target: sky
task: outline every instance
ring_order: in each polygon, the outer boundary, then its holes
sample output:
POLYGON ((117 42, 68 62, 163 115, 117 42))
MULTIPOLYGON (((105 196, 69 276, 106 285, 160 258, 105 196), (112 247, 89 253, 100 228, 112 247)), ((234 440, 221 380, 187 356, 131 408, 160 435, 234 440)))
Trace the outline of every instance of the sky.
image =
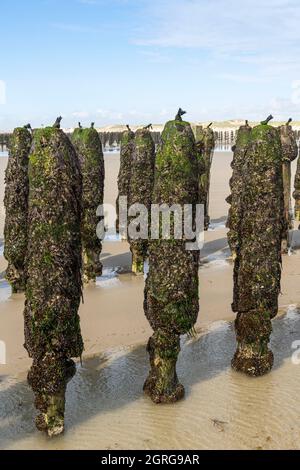
POLYGON ((179 106, 187 111, 186 119, 192 121, 239 119, 260 120, 272 113, 277 121, 291 117, 300 121, 300 0, 16 0, 0 0, 1 29, 0 46, 0 131, 31 122, 32 126, 51 125, 58 115, 63 115, 63 127, 72 127, 80 120, 84 126, 95 120, 96 125, 162 123, 174 117, 179 106))

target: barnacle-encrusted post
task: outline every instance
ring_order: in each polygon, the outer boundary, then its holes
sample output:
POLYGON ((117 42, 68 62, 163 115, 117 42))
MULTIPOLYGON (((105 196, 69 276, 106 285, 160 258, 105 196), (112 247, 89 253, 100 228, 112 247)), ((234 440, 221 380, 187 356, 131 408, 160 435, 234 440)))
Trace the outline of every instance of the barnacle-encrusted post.
MULTIPOLYGON (((246 120, 245 125, 240 127, 237 133, 236 142, 232 148, 233 154, 233 159, 231 165, 233 171, 230 180, 230 184, 231 194, 225 199, 230 205, 226 226, 230 229, 227 234, 229 246, 231 250, 233 260, 235 260, 234 267, 234 282, 233 305, 236 305, 237 286, 238 264, 239 257, 237 255, 239 248, 239 224, 241 223, 243 215, 242 212, 242 200, 241 200, 245 184, 245 154, 248 144, 251 132, 251 128, 246 120)), ((235 307, 232 308, 235 312, 235 307)))
POLYGON ((235 325, 237 341, 237 349, 232 362, 232 367, 236 370, 254 376, 263 375, 271 369, 273 364, 273 354, 268 345, 272 329, 271 319, 276 316, 278 309, 278 297, 280 290, 281 268, 281 241, 283 226, 283 193, 282 170, 282 149, 278 130, 268 125, 270 118, 251 130, 244 158, 243 182, 241 186, 241 193, 232 192, 232 205, 237 205, 235 226, 233 233, 229 234, 229 242, 235 252, 234 301, 232 307, 237 314, 235 325))
MULTIPOLYGON (((198 265, 199 251, 188 250, 185 243, 185 239, 179 239, 174 237, 174 228, 175 212, 171 218, 171 228, 170 239, 163 238, 161 220, 159 240, 149 239, 149 273, 146 280, 144 306, 145 314, 154 332, 148 343, 151 369, 144 385, 144 390, 155 403, 163 403, 174 402, 184 397, 184 387, 179 383, 176 372, 176 363, 180 348, 180 335, 189 332, 193 327, 196 321, 199 307, 198 290, 198 265)), ((195 204, 199 203, 198 186, 198 169, 197 154, 194 136, 189 123, 182 121, 180 112, 174 120, 167 123, 164 128, 162 135, 162 142, 156 157, 153 203, 161 205, 166 204, 170 208, 176 203, 182 210, 185 204, 195 204)))
POLYGON ((300 155, 297 160, 297 164, 294 182, 294 188, 293 197, 295 201, 295 205, 294 210, 295 220, 299 222, 300 220, 300 155))
MULTIPOLYGON (((135 134, 134 143, 131 161, 131 172, 128 203, 129 207, 135 204, 141 204, 148 210, 148 215, 141 213, 139 215, 140 225, 144 224, 149 226, 148 233, 150 229, 151 202, 154 179, 155 151, 155 145, 148 127, 137 130, 135 134)), ((132 271, 137 274, 142 274, 144 271, 144 261, 147 256, 148 240, 142 238, 134 239, 129 236, 130 248, 132 255, 132 271)))
POLYGON ((78 311, 81 295, 81 237, 80 232, 82 183, 79 164, 75 150, 67 136, 57 126, 39 129, 34 132, 34 138, 29 160, 28 246, 25 268, 27 277, 26 288, 26 298, 24 314, 25 324, 25 346, 33 362, 27 378, 35 396, 35 405, 39 413, 36 419, 37 429, 46 431, 50 437, 62 433, 64 428, 65 395, 67 383, 75 373, 76 367, 71 357, 81 357, 83 348, 78 311))
MULTIPOLYGON (((121 141, 120 156, 120 165, 118 177, 118 196, 116 202, 116 213, 117 211, 116 230, 118 234, 120 229, 119 224, 119 199, 121 196, 126 197, 128 201, 131 173, 131 163, 134 144, 134 133, 127 124, 127 130, 122 133, 121 141)), ((123 233, 123 238, 127 238, 124 235, 123 233)), ((122 226, 123 230, 126 228, 122 226)))
POLYGON ((205 128, 202 126, 196 126, 195 135, 198 148, 201 152, 201 165, 205 171, 201 171, 199 180, 199 184, 200 198, 201 202, 204 206, 204 226, 206 231, 209 226, 210 221, 209 212, 209 202, 210 180, 211 167, 215 145, 215 139, 214 132, 211 127, 212 123, 211 123, 205 128))
POLYGON ((282 252, 285 253, 288 251, 289 245, 289 241, 288 237, 289 229, 293 228, 292 218, 291 203, 291 162, 297 158, 298 152, 298 148, 295 135, 291 126, 290 123, 293 120, 290 118, 286 124, 279 127, 282 149, 282 164, 283 178, 284 200, 284 220, 286 228, 283 233, 282 246, 282 252))
POLYGON ((13 293, 21 292, 25 289, 24 268, 24 263, 27 246, 27 225, 28 203, 28 193, 29 189, 28 180, 28 160, 32 137, 27 125, 22 128, 16 128, 10 138, 8 163, 5 174, 5 190, 4 205, 6 210, 6 214, 4 230, 4 237, 5 241, 4 248, 4 256, 8 262, 8 266, 6 272, 6 277, 11 285, 13 293))
POLYGON ((72 140, 78 155, 82 176, 83 191, 82 196, 82 215, 81 230, 83 254, 83 273, 85 282, 95 281, 97 276, 101 276, 102 272, 102 264, 100 261, 100 256, 102 248, 102 244, 97 235, 96 230, 99 219, 97 215, 97 208, 103 204, 104 186, 104 179, 105 173, 102 146, 98 132, 93 126, 85 129, 81 127, 77 128, 73 133, 72 140))

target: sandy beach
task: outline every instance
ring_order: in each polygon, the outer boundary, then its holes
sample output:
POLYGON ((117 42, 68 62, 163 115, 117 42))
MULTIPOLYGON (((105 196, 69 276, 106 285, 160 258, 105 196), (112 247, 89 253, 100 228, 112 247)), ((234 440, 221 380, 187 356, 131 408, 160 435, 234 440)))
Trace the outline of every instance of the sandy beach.
MULTIPOLYGON (((225 225, 228 208, 224 198, 229 194, 230 163, 233 153, 215 151, 212 169, 210 205, 211 227, 205 234, 205 244, 201 252, 200 281, 200 310, 196 328, 198 335, 195 339, 182 338, 182 350, 178 364, 178 374, 186 389, 186 399, 174 405, 155 405, 142 394, 142 386, 149 367, 145 344, 152 332, 143 312, 144 277, 127 273, 131 260, 128 242, 104 241, 102 256, 104 271, 95 286, 87 286, 84 291, 84 302, 80 307, 81 324, 85 347, 82 365, 78 364, 77 374, 68 386, 65 435, 51 440, 40 434, 35 428, 32 392, 26 382, 26 373, 31 363, 23 346, 23 294, 13 295, 3 276, 6 264, 3 255, 3 237, 4 211, 3 205, 5 157, 0 157, 0 236, 1 242, 0 265, 0 340, 6 344, 6 365, 0 365, 0 449, 244 449, 295 449, 300 447, 300 429, 298 425, 300 414, 300 365, 293 364, 291 357, 294 352, 292 342, 300 339, 300 236, 297 230, 292 233, 293 253, 283 258, 282 291, 280 298, 280 314, 273 322, 272 348, 275 356, 274 371, 263 377, 254 379, 248 378, 231 370, 230 362, 235 346, 231 307, 232 295, 232 265, 226 237, 225 225)), ((119 158, 118 153, 107 153, 105 157, 105 203, 115 204, 119 158)), ((293 178, 297 163, 293 162, 293 178)))

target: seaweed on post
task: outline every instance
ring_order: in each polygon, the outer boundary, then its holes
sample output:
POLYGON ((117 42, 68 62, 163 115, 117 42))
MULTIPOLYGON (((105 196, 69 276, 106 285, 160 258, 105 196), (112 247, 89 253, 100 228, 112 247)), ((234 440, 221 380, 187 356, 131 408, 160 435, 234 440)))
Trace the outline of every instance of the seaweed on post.
POLYGON ((25 288, 25 284, 24 265, 27 247, 27 233, 28 229, 27 224, 29 183, 28 182, 28 161, 32 138, 29 124, 21 128, 16 128, 13 133, 10 139, 8 164, 5 172, 5 191, 4 204, 6 212, 4 231, 4 256, 8 263, 6 273, 6 277, 11 285, 13 293, 23 292, 25 288))
POLYGON ((290 118, 286 124, 278 128, 280 135, 281 142, 282 148, 282 164, 283 178, 284 200, 284 215, 285 229, 283 233, 282 246, 282 253, 288 253, 289 244, 289 229, 293 228, 291 197, 291 162, 297 158, 298 152, 298 148, 295 135, 291 125, 292 119, 290 118))
POLYGON ((68 138, 57 125, 36 130, 29 159, 28 247, 25 266, 26 270, 26 297, 24 314, 25 326, 25 346, 33 362, 27 378, 35 396, 35 405, 39 413, 36 419, 37 429, 47 432, 50 437, 62 433, 64 429, 65 395, 68 382, 75 373, 76 368, 72 358, 82 356, 83 348, 78 311, 82 291, 81 276, 81 236, 80 232, 81 214, 82 181, 79 164, 75 150, 68 138))
POLYGON ((237 349, 231 364, 234 369, 253 376, 263 375, 271 369, 273 364, 273 354, 268 345, 272 329, 271 319, 276 316, 278 309, 278 297, 280 290, 281 268, 281 240, 283 229, 283 192, 282 169, 282 151, 280 137, 278 130, 267 123, 273 118, 269 116, 266 120, 251 130, 246 149, 243 175, 242 194, 238 195, 232 194, 232 204, 237 205, 234 238, 229 237, 230 242, 234 240, 233 247, 235 251, 234 300, 232 307, 237 314, 235 322, 235 328, 237 340, 237 349))
MULTIPOLYGON (((129 193, 129 189, 131 173, 131 163, 133 151, 134 143, 134 133, 127 124, 127 130, 122 133, 120 148, 120 166, 118 176, 118 196, 116 202, 116 214, 117 212, 116 229, 118 234, 120 230, 119 221, 119 201, 120 197, 127 197, 128 201, 129 193)), ((125 228, 121 227, 121 232, 125 228)), ((124 233, 122 238, 125 238, 124 233)))
POLYGON ((233 307, 234 312, 237 299, 238 288, 237 279, 239 267, 239 259, 237 256, 239 248, 239 233, 240 225, 243 216, 242 211, 242 195, 245 189, 245 176, 246 178, 245 164, 246 160, 245 155, 252 129, 246 120, 244 125, 240 127, 237 133, 236 144, 232 147, 233 155, 233 159, 231 165, 233 172, 230 181, 230 185, 231 193, 226 200, 230 205, 226 226, 229 228, 227 235, 229 245, 234 263, 234 279, 233 307))
POLYGON ((197 145, 200 152, 200 158, 201 166, 205 170, 200 172, 199 182, 199 186, 200 198, 201 202, 204 206, 204 222, 205 230, 207 230, 209 226, 210 221, 209 212, 209 203, 210 181, 211 168, 213 156, 215 145, 215 138, 214 133, 211 127, 213 123, 211 123, 205 128, 202 126, 196 126, 196 130, 195 134, 196 140, 197 145))
POLYGON ((81 230, 83 254, 83 274, 85 283, 96 281, 96 277, 102 275, 102 265, 100 258, 102 247, 101 241, 97 235, 96 230, 99 219, 97 215, 97 208, 103 204, 105 171, 104 166, 104 160, 101 141, 97 131, 92 123, 91 127, 84 129, 79 122, 79 127, 75 129, 72 137, 72 141, 78 155, 82 176, 82 215, 81 230))
MULTIPOLYGON (((131 166, 130 183, 128 193, 128 203, 130 207, 136 204, 141 204, 148 210, 148 215, 141 213, 139 216, 140 224, 150 225, 151 204, 154 179, 155 151, 155 146, 148 126, 144 128, 137 130, 135 134, 133 149, 131 159, 131 166), (147 220, 142 219, 146 216, 147 220)), ((143 238, 133 239, 129 237, 130 248, 132 255, 132 271, 137 274, 142 274, 144 271, 144 262, 147 256, 148 246, 148 240, 143 238)))
MULTIPOLYGON (((145 314, 154 332, 148 343, 148 348, 151 369, 144 385, 144 392, 156 403, 168 403, 177 401, 184 396, 184 386, 179 383, 176 371, 177 358, 180 351, 180 336, 192 330, 196 321, 199 309, 198 286, 198 273, 199 251, 186 249, 185 238, 177 239, 174 235, 174 225, 175 216, 173 212, 171 219, 171 231, 169 240, 163 237, 161 222, 159 239, 149 241, 149 273, 146 280, 144 306, 145 314)), ((162 142, 156 156, 155 176, 152 202, 159 205, 166 204, 171 208, 175 203, 182 209, 185 204, 191 204, 195 205, 199 202, 198 187, 198 166, 196 144, 190 124, 182 120, 183 111, 179 110, 175 120, 169 122, 165 125, 162 135, 162 142)))

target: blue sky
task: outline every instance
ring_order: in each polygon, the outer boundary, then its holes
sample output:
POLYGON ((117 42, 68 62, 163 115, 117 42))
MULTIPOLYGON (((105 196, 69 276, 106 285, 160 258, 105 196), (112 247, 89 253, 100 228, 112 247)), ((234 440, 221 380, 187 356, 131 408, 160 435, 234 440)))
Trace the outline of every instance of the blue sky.
POLYGON ((285 119, 291 115, 295 120, 300 118, 300 0, 51 0, 1 0, 0 79, 6 86, 6 99, 0 103, 0 130, 11 128, 29 121, 35 126, 50 124, 60 113, 64 118, 64 126, 72 126, 79 120, 86 125, 95 120, 97 126, 119 123, 161 123, 172 117, 180 106, 188 111, 187 118, 192 121, 234 119, 259 119, 272 112, 277 119, 285 119))

